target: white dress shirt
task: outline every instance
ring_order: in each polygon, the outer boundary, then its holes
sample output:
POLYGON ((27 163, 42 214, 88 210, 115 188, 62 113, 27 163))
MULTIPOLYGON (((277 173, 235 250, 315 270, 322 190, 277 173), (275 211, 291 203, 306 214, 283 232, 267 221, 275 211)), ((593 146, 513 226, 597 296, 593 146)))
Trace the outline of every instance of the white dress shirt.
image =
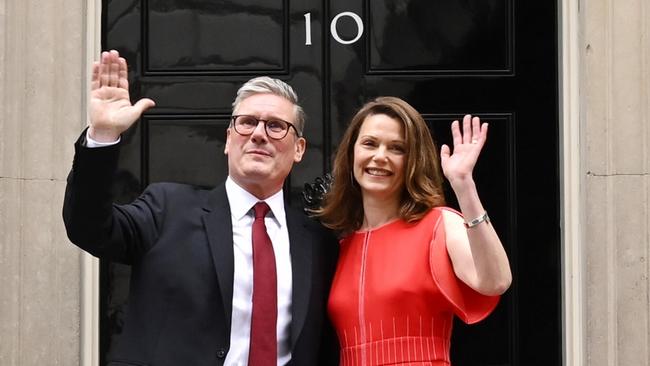
POLYGON ((121 135, 116 141, 108 142, 100 142, 95 140, 90 137, 88 130, 86 132, 86 147, 91 148, 101 147, 105 147, 117 144, 121 141, 121 135))
MULTIPOLYGON (((252 226, 254 219, 252 208, 259 200, 241 187, 228 177, 225 184, 226 191, 230 207, 233 233, 234 273, 231 332, 230 337, 230 349, 225 360, 224 366, 248 366, 252 305, 253 275, 252 248, 252 226)), ((278 309, 276 331, 278 344, 277 349, 278 358, 277 365, 284 365, 291 360, 290 345, 290 335, 292 291, 292 272, 288 232, 284 207, 283 191, 281 190, 265 200, 271 210, 265 219, 265 225, 273 246, 276 261, 278 309)), ((87 133, 86 138, 86 146, 90 148, 108 146, 116 144, 121 140, 105 143, 93 140, 87 133)))
MULTIPOLYGON (((224 366, 247 366, 248 360, 252 307, 253 275, 252 248, 252 226, 254 219, 252 208, 259 200, 241 187, 228 177, 225 186, 230 206, 233 233, 234 257, 234 277, 232 307, 232 318, 230 340, 230 348, 225 361, 224 366)), ((271 210, 265 219, 265 225, 273 246, 276 261, 278 312, 276 329, 278 344, 278 365, 285 365, 291 359, 290 348, 291 301, 292 295, 292 277, 289 241, 284 204, 283 191, 281 190, 265 200, 271 210)))

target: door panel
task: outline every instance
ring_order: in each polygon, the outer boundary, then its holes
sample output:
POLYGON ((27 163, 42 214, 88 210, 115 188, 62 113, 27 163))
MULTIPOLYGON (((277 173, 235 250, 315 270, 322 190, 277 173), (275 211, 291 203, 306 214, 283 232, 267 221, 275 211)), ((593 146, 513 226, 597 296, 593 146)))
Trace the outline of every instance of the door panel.
POLYGON ((420 0, 404 2, 383 0, 381 1, 366 1, 364 5, 369 25, 367 41, 368 49, 368 73, 375 74, 442 74, 477 73, 510 74, 512 70, 512 6, 511 1, 496 0, 482 1, 434 1, 420 0))
POLYGON ((145 75, 192 74, 204 74, 219 75, 260 73, 267 74, 287 74, 289 37, 288 1, 267 2, 262 5, 259 1, 218 2, 200 1, 169 1, 147 0, 142 14, 144 18, 144 45, 146 65, 145 75))
MULTIPOLYGON (((238 87, 252 76, 269 75, 285 80, 295 88, 308 115, 305 133, 309 143, 303 162, 295 167, 285 187, 289 203, 299 206, 302 185, 331 170, 331 157, 350 118, 365 101, 382 94, 403 97, 422 113, 437 143, 450 143, 449 123, 467 113, 477 114, 490 124, 489 138, 475 172, 479 193, 508 252, 515 280, 494 314, 476 326, 455 325, 452 346, 453 365, 561 365, 561 354, 557 70, 557 23, 555 2, 526 2, 522 0, 351 0, 309 1, 113 0, 104 0, 103 49, 117 48, 129 61, 132 98, 152 97, 158 105, 125 135, 115 192, 116 200, 128 203, 151 182, 172 181, 214 186, 226 178, 227 166, 223 151, 232 102, 238 87)), ((102 262, 102 355, 120 335, 128 287, 128 267, 102 262)), ((445 188, 449 205, 457 206, 450 187, 445 188)))

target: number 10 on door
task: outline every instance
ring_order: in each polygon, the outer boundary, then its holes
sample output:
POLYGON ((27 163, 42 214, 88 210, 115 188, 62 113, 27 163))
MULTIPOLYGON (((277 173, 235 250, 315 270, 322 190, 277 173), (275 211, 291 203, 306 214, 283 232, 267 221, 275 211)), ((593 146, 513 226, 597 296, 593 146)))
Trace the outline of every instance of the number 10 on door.
MULTIPOLYGON (((356 13, 350 12, 341 12, 334 17, 330 23, 330 33, 333 38, 338 42, 342 44, 352 44, 359 40, 363 34, 364 28, 362 20, 356 13), (337 25, 339 20, 344 17, 348 17, 352 19, 356 24, 357 29, 357 33, 355 37, 351 39, 347 40, 342 39, 339 35, 337 29, 337 25)), ((304 13, 305 23, 305 45, 312 45, 311 34, 311 13, 304 13)))

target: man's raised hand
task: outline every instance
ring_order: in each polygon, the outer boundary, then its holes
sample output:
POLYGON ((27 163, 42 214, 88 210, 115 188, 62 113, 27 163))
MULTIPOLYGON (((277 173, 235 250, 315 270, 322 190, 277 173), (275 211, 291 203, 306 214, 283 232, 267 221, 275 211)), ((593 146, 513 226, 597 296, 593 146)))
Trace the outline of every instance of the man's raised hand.
POLYGON ((132 105, 129 96, 128 71, 126 60, 119 56, 118 51, 112 50, 107 52, 102 52, 100 61, 96 61, 93 66, 89 110, 90 124, 88 134, 94 140, 100 142, 112 142, 117 140, 122 132, 128 129, 148 109, 155 105, 154 101, 148 98, 144 98, 132 105))

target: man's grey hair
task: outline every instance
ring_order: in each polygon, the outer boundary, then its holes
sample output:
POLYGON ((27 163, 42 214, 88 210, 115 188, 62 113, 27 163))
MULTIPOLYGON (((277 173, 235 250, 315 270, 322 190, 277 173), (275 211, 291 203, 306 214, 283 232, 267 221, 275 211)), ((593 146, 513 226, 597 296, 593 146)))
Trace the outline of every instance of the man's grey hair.
POLYGON ((306 119, 306 115, 303 109, 298 103, 298 99, 297 95, 291 86, 281 80, 266 76, 262 76, 251 79, 241 86, 237 92, 236 98, 232 104, 233 108, 233 111, 236 111, 243 100, 255 94, 273 94, 284 98, 291 102, 294 106, 294 111, 295 121, 287 121, 293 123, 297 129, 300 137, 302 136, 306 119))

